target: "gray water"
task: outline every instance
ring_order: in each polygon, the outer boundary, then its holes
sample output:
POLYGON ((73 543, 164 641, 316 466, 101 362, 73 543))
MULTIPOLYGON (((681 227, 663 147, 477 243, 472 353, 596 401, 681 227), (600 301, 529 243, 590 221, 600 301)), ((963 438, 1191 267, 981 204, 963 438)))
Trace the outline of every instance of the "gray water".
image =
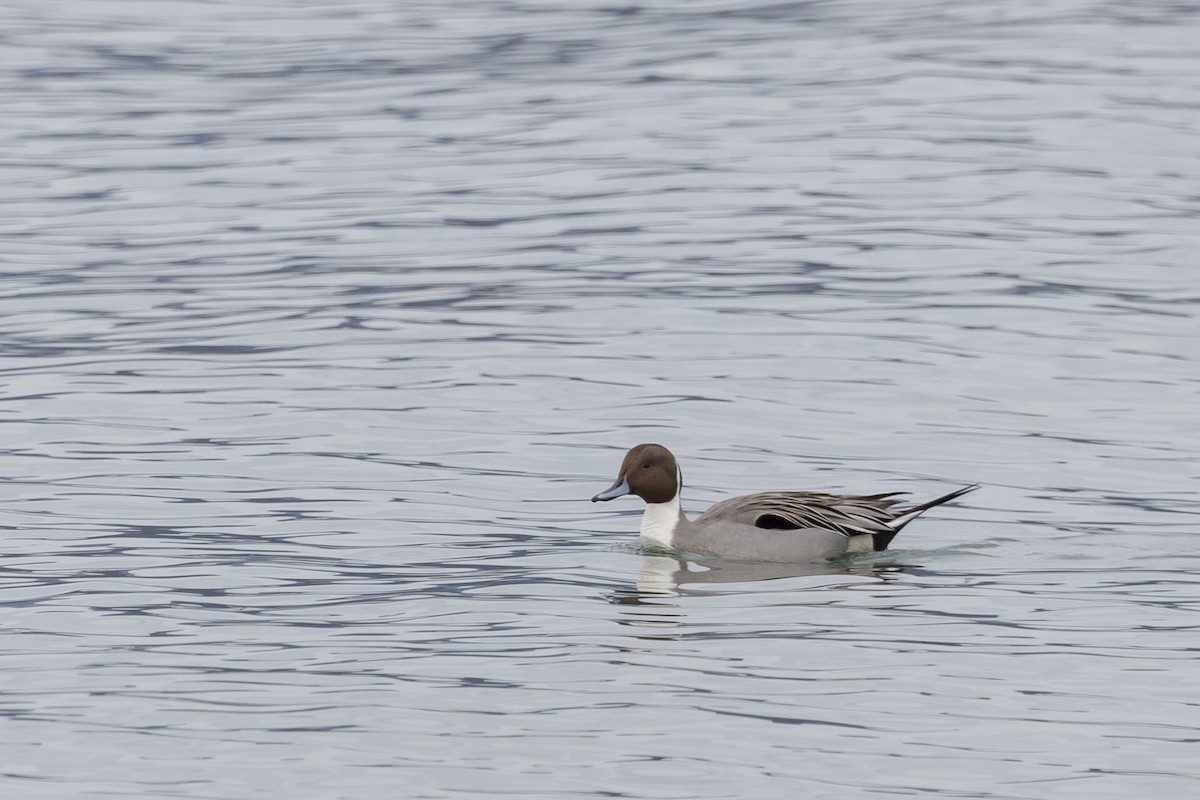
POLYGON ((1200 784, 1200 7, 1195 4, 667 0, 644 3, 467 0, 455 3, 16 0, 0 7, 0 339, 1 347, 0 794, 6 798, 851 798, 1191 798, 1200 784), (918 500, 972 481, 983 489, 908 526, 890 551, 826 565, 687 563, 637 550, 637 502, 587 503, 612 481, 626 447, 659 440, 681 457, 690 512, 728 495, 772 488, 911 492, 918 500))

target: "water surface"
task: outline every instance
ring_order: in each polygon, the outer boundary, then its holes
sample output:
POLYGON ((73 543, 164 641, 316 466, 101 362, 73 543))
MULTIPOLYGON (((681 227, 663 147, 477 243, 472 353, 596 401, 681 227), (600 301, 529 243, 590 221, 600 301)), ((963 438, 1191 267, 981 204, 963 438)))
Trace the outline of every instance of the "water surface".
POLYGON ((1194 261, 1200 249, 1200 12, 1185 4, 868 2, 444 3, 115 3, 12 3, 0 11, 0 179, 3 508, 0 787, 20 798, 630 797, 650 800, 789 797, 1108 798, 1192 796, 1197 782, 1200 297, 1194 261), (682 458, 688 509, 757 489, 904 490, 920 499, 972 481, 985 488, 909 526, 889 552, 827 565, 737 565, 645 556, 634 547, 636 503, 588 504, 612 479, 627 446, 661 440, 682 458))

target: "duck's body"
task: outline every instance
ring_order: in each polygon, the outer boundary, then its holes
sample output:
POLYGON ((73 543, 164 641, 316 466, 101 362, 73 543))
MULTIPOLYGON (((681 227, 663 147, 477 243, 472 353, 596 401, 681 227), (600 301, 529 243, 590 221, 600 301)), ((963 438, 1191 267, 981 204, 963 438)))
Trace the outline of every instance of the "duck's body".
POLYGON ((798 562, 823 560, 851 552, 884 550, 902 527, 928 509, 954 499, 978 487, 973 484, 916 506, 896 509, 901 493, 844 496, 807 492, 768 492, 737 497, 718 503, 692 521, 687 518, 680 505, 681 474, 674 456, 666 448, 656 444, 641 444, 628 451, 615 484, 591 499, 595 502, 634 493, 646 501, 639 535, 646 546, 740 560, 798 562))

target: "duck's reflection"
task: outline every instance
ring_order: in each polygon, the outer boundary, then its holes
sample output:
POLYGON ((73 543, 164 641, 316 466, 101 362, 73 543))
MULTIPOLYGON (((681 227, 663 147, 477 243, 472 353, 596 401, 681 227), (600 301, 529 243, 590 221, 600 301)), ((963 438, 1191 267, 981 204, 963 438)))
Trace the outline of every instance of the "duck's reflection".
MULTIPOLYGON (((610 596, 610 602, 623 608, 618 623, 637 627, 665 629, 661 638, 673 638, 669 630, 674 628, 684 619, 684 611, 676 599, 690 595, 712 595, 714 585, 730 585, 729 591, 738 591, 732 585, 785 579, 826 576, 845 579, 846 584, 860 582, 864 579, 888 580, 905 568, 898 564, 871 559, 859 559, 814 563, 737 562, 691 556, 661 555, 645 555, 633 586, 616 588, 610 596)), ((818 581, 821 588, 829 588, 829 581, 818 581)))

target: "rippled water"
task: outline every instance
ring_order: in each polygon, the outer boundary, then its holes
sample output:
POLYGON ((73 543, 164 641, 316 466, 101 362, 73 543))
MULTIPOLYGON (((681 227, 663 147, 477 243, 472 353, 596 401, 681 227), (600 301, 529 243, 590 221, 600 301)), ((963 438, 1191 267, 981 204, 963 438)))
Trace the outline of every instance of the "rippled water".
POLYGON ((1200 778, 1200 537, 1200 278, 1200 7, 1191 4, 870 2, 438 3, 24 2, 0 8, 0 179, 3 505, 0 787, 5 798, 618 797, 660 799, 939 795, 956 798, 1190 798, 1200 778), (756 489, 911 490, 918 498, 977 480, 984 489, 909 526, 890 552, 825 566, 682 563, 636 551, 637 504, 590 505, 630 444, 654 439, 675 449, 688 479, 685 508, 756 489))

